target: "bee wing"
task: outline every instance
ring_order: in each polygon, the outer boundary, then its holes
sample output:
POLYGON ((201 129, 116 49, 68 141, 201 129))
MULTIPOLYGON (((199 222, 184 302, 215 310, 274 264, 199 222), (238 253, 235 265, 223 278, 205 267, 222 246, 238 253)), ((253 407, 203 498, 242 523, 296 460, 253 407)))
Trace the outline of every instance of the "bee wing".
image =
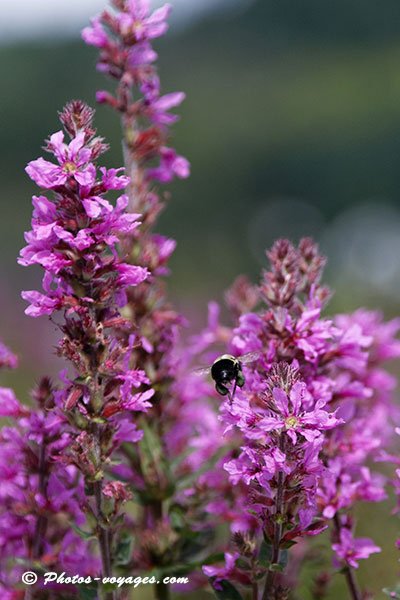
POLYGON ((191 371, 191 373, 197 376, 204 376, 209 374, 210 372, 210 367, 203 367, 201 368, 196 368, 191 371))
POLYGON ((260 356, 261 352, 262 351, 252 351, 241 356, 237 357, 241 364, 246 364, 250 363, 254 361, 260 356))
MULTIPOLYGON (((241 364, 247 364, 252 362, 256 360, 260 355, 262 351, 253 351, 237 357, 241 364)), ((211 368, 210 366, 208 367, 196 368, 191 371, 191 373, 197 376, 204 376, 210 374, 211 368)))

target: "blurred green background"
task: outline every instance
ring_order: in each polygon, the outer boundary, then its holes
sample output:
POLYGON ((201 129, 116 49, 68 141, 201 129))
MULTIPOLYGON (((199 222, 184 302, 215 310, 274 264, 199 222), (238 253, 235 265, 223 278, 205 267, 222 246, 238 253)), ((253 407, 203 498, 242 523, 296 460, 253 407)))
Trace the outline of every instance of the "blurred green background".
MULTIPOLYGON (((192 176, 169 187, 173 197, 158 226, 159 232, 174 237, 179 243, 171 262, 170 297, 191 320, 193 331, 205 321, 207 300, 223 300, 223 293, 238 273, 244 272, 257 282, 261 267, 266 265, 264 251, 277 237, 288 236, 295 242, 303 235, 313 235, 329 258, 325 280, 336 290, 329 312, 348 311, 360 306, 381 307, 388 318, 397 314, 400 283, 400 4, 399 0, 338 0, 329 3, 318 0, 260 0, 252 2, 226 3, 194 22, 172 28, 166 37, 155 42, 164 92, 184 90, 188 96, 180 110, 181 120, 174 128, 173 145, 192 162, 192 176)), ((20 298, 20 289, 33 289, 40 285, 40 272, 16 266, 16 256, 24 244, 23 231, 29 229, 32 193, 37 192, 23 170, 28 161, 40 156, 44 138, 60 128, 56 113, 69 99, 80 98, 94 106, 94 90, 107 87, 101 74, 95 72, 96 50, 85 46, 78 36, 66 38, 56 32, 33 41, 9 41, 0 46, 0 100, 1 142, 0 146, 2 263, 0 269, 1 338, 22 357, 20 371, 4 376, 3 385, 13 385, 23 401, 41 373, 58 371, 61 366, 50 351, 57 337, 47 319, 31 320, 23 314, 25 304, 20 298)), ((400 528, 395 517, 388 517, 391 501, 385 507, 365 506, 357 535, 371 535, 385 550, 360 568, 360 581, 376 590, 396 582, 398 566, 394 543, 400 528)), ((101 160, 110 167, 122 165, 119 120, 107 107, 98 107, 96 123, 100 134, 106 137, 112 148, 101 160)), ((338 575, 330 598, 347 597, 338 575)), ((311 598, 305 583, 303 599, 311 598)))

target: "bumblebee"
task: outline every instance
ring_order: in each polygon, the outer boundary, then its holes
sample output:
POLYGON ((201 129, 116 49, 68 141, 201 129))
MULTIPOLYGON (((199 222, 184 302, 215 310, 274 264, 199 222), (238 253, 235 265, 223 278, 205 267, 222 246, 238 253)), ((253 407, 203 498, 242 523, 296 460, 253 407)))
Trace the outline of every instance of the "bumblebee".
POLYGON ((217 358, 214 362, 211 368, 211 376, 215 383, 215 388, 218 393, 223 396, 229 394, 229 389, 225 385, 234 382, 234 388, 232 392, 232 398, 234 394, 236 386, 241 388, 245 385, 245 380, 239 359, 231 355, 226 354, 217 358))
POLYGON ((225 354, 217 358, 212 365, 210 370, 209 368, 196 370, 197 374, 202 375, 210 372, 212 378, 215 382, 215 388, 218 393, 223 396, 228 395, 232 403, 232 400, 237 387, 243 388, 245 380, 242 368, 242 364, 246 364, 255 360, 259 356, 259 352, 251 352, 244 355, 237 357, 231 355, 225 354), (231 393, 227 385, 233 382, 233 387, 231 393))

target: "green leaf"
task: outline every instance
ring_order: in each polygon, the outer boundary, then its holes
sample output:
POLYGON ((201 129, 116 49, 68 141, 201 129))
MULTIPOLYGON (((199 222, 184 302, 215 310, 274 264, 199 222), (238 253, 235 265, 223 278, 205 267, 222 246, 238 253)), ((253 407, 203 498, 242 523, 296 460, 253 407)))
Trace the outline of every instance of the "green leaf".
POLYGON ((270 571, 274 571, 278 572, 283 573, 284 569, 281 564, 276 563, 272 563, 271 565, 270 563, 269 569, 270 571))
POLYGON ((395 587, 391 588, 385 588, 382 590, 384 593, 392 598, 396 599, 400 599, 400 584, 397 584, 395 587))
POLYGON ((71 526, 76 533, 77 533, 80 538, 86 541, 93 539, 96 539, 96 537, 93 533, 84 531, 82 529, 72 522, 70 522, 71 526))
POLYGON ((93 496, 94 494, 94 487, 92 482, 89 482, 85 480, 84 488, 85 490, 85 495, 88 496, 93 496))
POLYGON ((145 573, 144 577, 150 577, 154 576, 156 580, 160 580, 164 577, 169 576, 182 576, 192 572, 200 566, 196 563, 189 563, 187 564, 169 565, 164 567, 160 567, 149 572, 145 573))
POLYGON ((282 549, 288 549, 297 544, 297 542, 292 540, 289 540, 281 542, 280 547, 282 549))
POLYGON ((258 556, 258 561, 261 565, 265 566, 269 566, 270 561, 272 556, 272 546, 269 544, 264 540, 261 543, 261 544, 258 556))
POLYGON ((98 596, 98 593, 97 586, 93 587, 90 585, 83 585, 79 586, 79 596, 80 600, 96 600, 98 596))
POLYGON ((116 518, 111 521, 113 527, 115 527, 122 524, 125 516, 123 512, 122 514, 118 515, 116 518))
POLYGON ((273 541, 272 538, 270 538, 267 534, 265 530, 263 530, 263 538, 266 543, 272 545, 273 541))
POLYGON ((132 550, 132 546, 133 538, 128 534, 123 534, 117 545, 115 553, 115 565, 124 565, 128 564, 131 558, 132 550))
POLYGON ((141 470, 147 487, 147 491, 150 496, 159 500, 171 496, 174 492, 174 484, 160 439, 160 438, 143 418, 138 425, 143 432, 143 437, 138 443, 141 470))
POLYGON ((218 600, 243 600, 242 596, 234 586, 229 582, 225 580, 218 581, 218 585, 223 589, 215 589, 213 585, 215 577, 210 579, 212 587, 214 593, 218 600))
POLYGON ((227 447, 222 447, 210 458, 207 461, 203 462, 201 468, 194 472, 180 478, 176 485, 176 488, 178 491, 184 489, 192 484, 197 480, 199 476, 205 473, 213 468, 218 460, 226 453, 227 447))
POLYGON ((190 455, 195 451, 199 449, 195 447, 188 447, 176 457, 170 460, 170 466, 172 470, 179 467, 184 461, 190 455))
POLYGON ((193 562, 197 559, 199 554, 203 551, 204 547, 200 540, 196 538, 192 538, 186 537, 183 542, 182 546, 179 553, 179 562, 185 563, 193 562))
POLYGON ((107 420, 105 418, 98 416, 96 416, 91 418, 91 421, 98 424, 103 424, 107 423, 107 420))
POLYGON ((251 570, 252 567, 251 566, 248 561, 240 557, 236 559, 235 564, 239 569, 244 570, 251 570))
POLYGON ((171 566, 168 571, 168 575, 177 576, 182 576, 192 572, 198 567, 197 563, 189 563, 183 565, 171 566))
POLYGON ((86 384, 90 382, 91 378, 91 376, 89 375, 87 376, 79 376, 74 379, 74 382, 77 383, 82 384, 82 383, 86 384))
POLYGON ((201 531, 193 531, 187 528, 179 532, 182 541, 179 556, 179 562, 184 563, 191 562, 195 560, 199 560, 199 556, 201 556, 206 549, 212 547, 213 541, 215 537, 215 530, 206 529, 201 531))
POLYGON ((284 549, 280 551, 279 556, 279 566, 280 564, 283 568, 286 567, 286 566, 288 562, 288 553, 287 549, 284 549))
POLYGON ((169 514, 171 526, 175 531, 180 531, 185 528, 186 524, 185 516, 185 512, 183 508, 178 504, 174 504, 170 507, 169 514))
POLYGON ((118 589, 118 585, 116 583, 112 583, 108 582, 103 584, 102 589, 103 589, 105 593, 110 592, 111 592, 118 589))
POLYGON ((217 562, 221 562, 225 560, 225 556, 223 552, 217 552, 211 554, 197 564, 200 566, 213 564, 217 562))

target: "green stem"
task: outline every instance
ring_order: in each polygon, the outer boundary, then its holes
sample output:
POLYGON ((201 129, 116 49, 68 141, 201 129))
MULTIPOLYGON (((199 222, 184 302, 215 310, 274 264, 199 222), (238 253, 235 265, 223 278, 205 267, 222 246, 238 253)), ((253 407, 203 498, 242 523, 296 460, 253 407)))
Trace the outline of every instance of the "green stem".
POLYGON ((252 600, 258 600, 258 583, 256 582, 255 581, 252 585, 252 600))
POLYGON ((103 519, 101 506, 102 504, 101 496, 102 492, 102 486, 101 482, 96 482, 94 485, 94 489, 96 505, 96 513, 98 524, 98 534, 100 551, 102 562, 102 571, 103 577, 107 577, 111 576, 111 564, 109 552, 109 542, 108 538, 107 531, 102 524, 103 519))
POLYGON ((155 592, 155 596, 156 600, 170 600, 170 594, 168 585, 164 584, 161 582, 156 584, 155 592))
MULTIPOLYGON (((163 509, 162 500, 156 500, 150 504, 149 509, 152 515, 153 521, 156 523, 162 521, 163 509)), ((170 600, 170 594, 169 585, 165 584, 160 581, 155 587, 155 600, 170 600)))
MULTIPOLYGON (((34 558, 39 558, 42 552, 43 540, 47 525, 47 518, 41 514, 37 520, 34 534, 33 555, 34 558)), ((46 467, 45 463, 46 453, 46 442, 44 438, 40 447, 39 464, 39 493, 44 496, 46 495, 47 481, 46 467)))
MULTIPOLYGON (((110 540, 110 530, 103 525, 104 517, 102 507, 102 480, 94 482, 94 491, 98 532, 98 539, 102 565, 102 577, 112 577, 111 567, 110 540)), ((99 455, 101 455, 100 432, 99 427, 96 423, 94 427, 94 432, 98 448, 99 455)), ((116 600, 117 596, 115 591, 104 594, 105 600, 116 600)), ((99 589, 103 583, 99 581, 99 589)), ((102 594, 101 588, 99 590, 100 594, 102 594)))
MULTIPOLYGON (((33 540, 32 556, 35 560, 40 557, 42 553, 43 541, 47 526, 47 519, 44 515, 39 515, 36 522, 35 530, 33 540)), ((44 496, 46 496, 47 482, 46 463, 45 465, 46 453, 46 440, 44 438, 40 447, 39 462, 38 468, 39 474, 38 492, 44 496)), ((32 587, 27 585, 24 596, 24 600, 32 600, 32 587)))
MULTIPOLYGON (((280 546, 282 535, 282 523, 281 521, 283 509, 283 505, 284 475, 282 471, 279 471, 278 474, 276 499, 275 502, 275 511, 274 536, 271 560, 271 564, 275 564, 279 562, 280 546)), ((268 570, 263 593, 262 600, 273 600, 273 587, 276 574, 276 571, 268 570)), ((279 444, 279 448, 283 451, 284 439, 281 433, 279 444)))

